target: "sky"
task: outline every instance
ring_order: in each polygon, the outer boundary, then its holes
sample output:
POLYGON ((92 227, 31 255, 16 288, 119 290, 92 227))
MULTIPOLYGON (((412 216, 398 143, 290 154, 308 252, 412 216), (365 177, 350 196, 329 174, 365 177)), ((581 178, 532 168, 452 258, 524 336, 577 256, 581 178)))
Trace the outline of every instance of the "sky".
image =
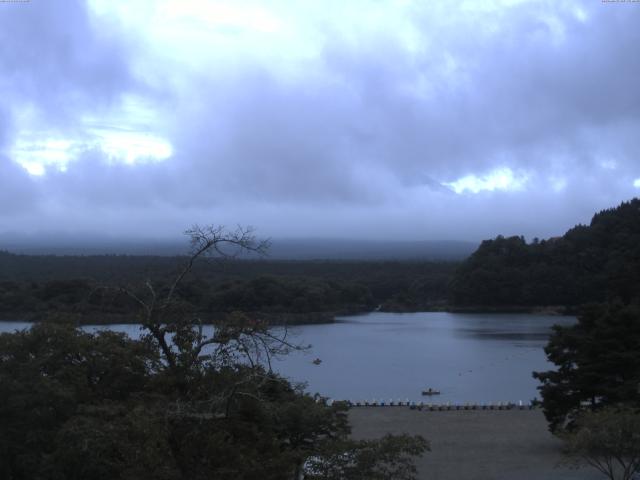
POLYGON ((134 238, 171 238, 193 224, 252 225, 261 236, 395 240, 479 240, 500 234, 542 238, 561 234, 576 223, 588 223, 594 212, 640 195, 640 2, 607 1, 427 0, 191 1, 34 0, 0 3, 0 232, 46 236, 62 233, 134 238))

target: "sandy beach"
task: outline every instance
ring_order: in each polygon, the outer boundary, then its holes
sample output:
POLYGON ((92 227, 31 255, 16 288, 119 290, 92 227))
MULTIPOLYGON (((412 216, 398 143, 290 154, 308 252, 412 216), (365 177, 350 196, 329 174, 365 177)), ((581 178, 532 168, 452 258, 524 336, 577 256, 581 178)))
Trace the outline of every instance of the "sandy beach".
POLYGON ((574 469, 562 464, 561 442, 549 433, 541 410, 475 411, 425 411, 411 410, 406 407, 363 407, 352 409, 349 414, 354 438, 374 438, 389 433, 420 434, 431 442, 431 450, 416 462, 419 472, 418 478, 422 480, 551 480, 559 479, 578 480, 598 480, 604 477, 590 467, 574 469))

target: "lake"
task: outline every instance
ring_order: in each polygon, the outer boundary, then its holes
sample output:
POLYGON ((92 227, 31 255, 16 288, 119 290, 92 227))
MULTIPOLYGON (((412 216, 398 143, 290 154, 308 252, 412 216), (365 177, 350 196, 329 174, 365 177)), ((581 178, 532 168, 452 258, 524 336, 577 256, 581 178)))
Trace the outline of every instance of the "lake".
MULTIPOLYGON (((406 313, 402 314, 375 312, 363 315, 339 317, 336 323, 290 327, 289 334, 296 343, 313 345, 309 351, 293 353, 275 362, 273 368, 294 381, 307 381, 309 391, 336 399, 363 400, 396 400, 429 401, 429 397, 421 397, 421 390, 431 387, 441 391, 441 395, 430 397, 433 402, 481 402, 528 401, 539 396, 531 372, 552 369, 553 365, 547 362, 543 350, 553 324, 570 325, 576 318, 529 314, 457 314, 441 312, 406 313), (313 364, 316 358, 321 360, 320 364, 313 364)), ((140 333, 137 325, 113 325, 108 327, 86 327, 91 330, 107 328, 125 332, 134 337, 140 333)), ((30 326, 22 322, 0 322, 0 331, 9 331, 30 326)))

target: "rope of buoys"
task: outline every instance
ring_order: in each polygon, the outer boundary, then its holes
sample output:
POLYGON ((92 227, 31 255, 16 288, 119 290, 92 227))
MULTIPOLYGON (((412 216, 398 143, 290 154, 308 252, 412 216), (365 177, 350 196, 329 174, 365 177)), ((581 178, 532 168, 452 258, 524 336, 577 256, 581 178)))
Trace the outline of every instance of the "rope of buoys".
MULTIPOLYGON (((407 400, 403 401, 399 400, 395 401, 391 400, 387 402, 374 399, 371 401, 356 401, 350 400, 342 401, 350 407, 408 407, 413 410, 418 409, 418 410, 439 411, 466 410, 532 410, 536 406, 531 402, 524 403, 523 401, 513 402, 471 403, 472 402, 458 403, 428 403, 421 401, 417 402, 407 400)), ((326 403, 330 405, 337 400, 328 400, 326 403)))

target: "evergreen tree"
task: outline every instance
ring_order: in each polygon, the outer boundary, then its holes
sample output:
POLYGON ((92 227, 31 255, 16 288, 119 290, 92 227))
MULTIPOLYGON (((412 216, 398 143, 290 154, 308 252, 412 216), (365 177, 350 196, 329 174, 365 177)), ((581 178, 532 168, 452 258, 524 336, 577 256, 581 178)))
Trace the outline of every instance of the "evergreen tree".
POLYGON ((545 372, 534 372, 534 377, 541 381, 540 391, 545 415, 553 432, 571 427, 576 417, 585 409, 593 410, 610 405, 630 404, 640 406, 640 309, 636 306, 615 306, 599 305, 588 308, 579 318, 577 324, 567 327, 555 326, 545 351, 549 360, 556 365, 558 369, 545 372))

